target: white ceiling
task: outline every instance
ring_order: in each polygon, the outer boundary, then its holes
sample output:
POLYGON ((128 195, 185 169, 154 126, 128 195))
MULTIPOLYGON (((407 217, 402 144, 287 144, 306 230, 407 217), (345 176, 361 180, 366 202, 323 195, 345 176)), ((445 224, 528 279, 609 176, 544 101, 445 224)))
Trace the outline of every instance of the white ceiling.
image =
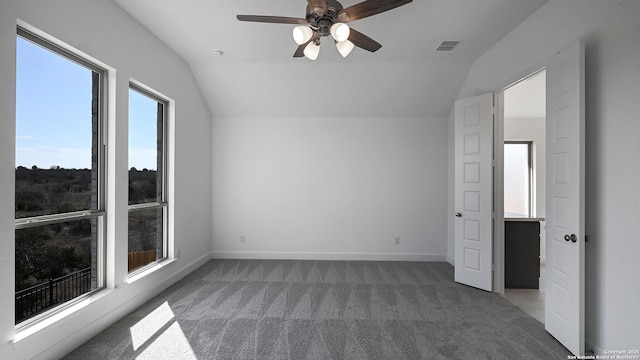
MULTIPOLYGON (((236 19, 237 14, 305 17, 305 0, 256 0, 234 1, 192 0, 113 0, 189 63, 213 116, 406 116, 447 116, 473 62, 548 0, 419 0, 387 12, 351 23, 352 27, 381 43, 383 47, 374 54, 357 48, 345 59, 341 58, 334 45, 327 41, 322 45, 318 60, 312 61, 305 58, 291 58, 297 46, 291 36, 292 25, 241 22, 236 19), (446 40, 462 41, 452 52, 436 52, 437 45, 446 40), (221 49, 225 54, 219 57, 213 55, 213 49, 221 49)), ((361 0, 342 0, 344 8, 356 4, 361 0)))

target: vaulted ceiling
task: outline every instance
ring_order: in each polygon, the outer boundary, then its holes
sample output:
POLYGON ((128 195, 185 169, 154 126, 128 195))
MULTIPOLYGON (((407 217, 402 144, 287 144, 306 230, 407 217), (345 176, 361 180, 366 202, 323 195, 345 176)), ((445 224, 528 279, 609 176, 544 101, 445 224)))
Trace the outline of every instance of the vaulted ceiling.
MULTIPOLYGON (((304 18, 307 1, 301 0, 256 0, 234 1, 194 0, 113 0, 186 61, 189 65, 213 116, 259 116, 382 117, 411 116, 424 117, 447 116, 474 61, 549 0, 419 0, 387 12, 351 23, 352 27, 381 43, 383 47, 374 54, 357 48, 346 58, 342 58, 330 41, 324 40, 317 61, 291 57, 297 47, 291 36, 293 25, 239 22, 236 14, 274 15, 304 18), (445 40, 461 41, 459 45, 451 52, 439 52, 435 49, 445 40), (214 56, 215 49, 223 50, 223 56, 214 56)), ((343 7, 354 5, 362 0, 342 0, 343 7)))

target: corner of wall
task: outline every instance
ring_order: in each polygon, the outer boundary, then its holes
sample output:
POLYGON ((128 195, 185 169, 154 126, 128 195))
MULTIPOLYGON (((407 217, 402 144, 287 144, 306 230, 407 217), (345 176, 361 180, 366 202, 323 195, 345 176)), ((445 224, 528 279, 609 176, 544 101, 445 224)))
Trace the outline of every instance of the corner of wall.
MULTIPOLYGON (((453 214, 455 205, 454 192, 454 180, 455 175, 454 162, 455 148, 454 150, 455 143, 454 132, 455 110, 453 105, 448 117, 447 147, 448 160, 447 158, 448 166, 447 176, 448 180, 447 203, 447 214, 453 214)), ((455 223, 453 217, 447 215, 447 262, 455 267, 455 243, 454 232, 455 230, 454 225, 455 223)))

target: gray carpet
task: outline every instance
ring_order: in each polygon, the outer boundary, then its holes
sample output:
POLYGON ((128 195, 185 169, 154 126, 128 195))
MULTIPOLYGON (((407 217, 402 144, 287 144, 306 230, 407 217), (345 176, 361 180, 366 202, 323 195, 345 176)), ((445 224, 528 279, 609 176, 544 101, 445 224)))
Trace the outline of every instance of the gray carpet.
POLYGON ((453 268, 446 263, 335 261, 223 260, 212 260, 70 354, 65 359, 334 359, 567 359, 569 352, 544 330, 544 326, 498 295, 457 284, 453 281, 453 268))

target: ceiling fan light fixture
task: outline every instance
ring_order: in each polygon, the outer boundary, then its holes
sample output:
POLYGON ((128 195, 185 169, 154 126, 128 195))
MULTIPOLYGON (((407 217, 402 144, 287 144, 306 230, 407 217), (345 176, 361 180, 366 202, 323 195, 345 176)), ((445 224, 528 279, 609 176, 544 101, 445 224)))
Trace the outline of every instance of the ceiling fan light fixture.
POLYGON ((355 45, 350 41, 346 40, 342 42, 336 42, 336 46, 338 51, 342 56, 344 58, 346 58, 354 48, 355 45))
POLYGON ((355 46, 370 52, 375 52, 383 46, 371 38, 351 28, 351 22, 389 11, 412 2, 414 0, 366 0, 346 8, 339 2, 343 0, 307 0, 305 17, 297 17, 262 15, 237 15, 236 18, 240 21, 254 22, 258 23, 289 24, 295 26, 293 30, 293 37, 298 46, 293 55, 294 58, 300 58, 305 56, 313 61, 318 57, 321 38, 331 36, 337 43, 338 50, 343 57, 347 57, 355 46))
POLYGON ((332 36, 335 40, 339 42, 343 42, 347 40, 349 37, 350 33, 350 29, 348 25, 344 23, 339 23, 339 22, 333 24, 330 29, 330 32, 332 36))
POLYGON ((298 26, 293 29, 293 37, 295 42, 299 45, 301 45, 309 41, 313 35, 313 30, 310 28, 306 26, 298 26))
POLYGON ((303 52, 306 57, 311 60, 316 60, 318 57, 320 49, 320 46, 313 41, 312 41, 305 47, 304 52, 303 52))

